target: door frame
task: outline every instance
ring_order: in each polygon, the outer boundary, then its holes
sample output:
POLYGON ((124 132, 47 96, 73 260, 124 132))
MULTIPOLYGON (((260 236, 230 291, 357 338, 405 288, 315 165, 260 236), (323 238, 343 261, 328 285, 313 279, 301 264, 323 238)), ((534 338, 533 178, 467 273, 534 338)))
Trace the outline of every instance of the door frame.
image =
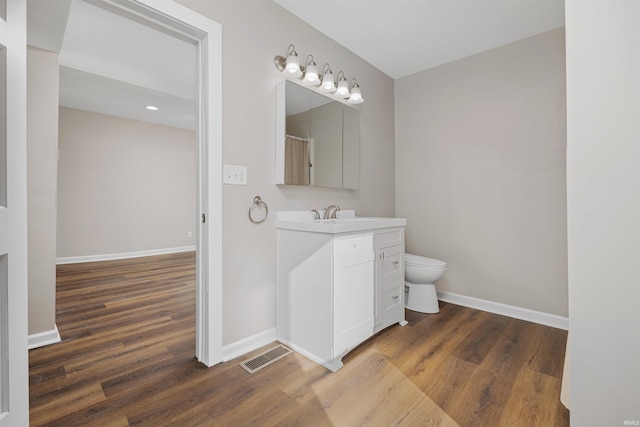
POLYGON ((197 202, 196 277, 196 358, 208 368, 222 361, 222 129, 222 78, 221 25, 173 1, 161 0, 85 0, 90 3, 193 44, 196 48, 197 74, 196 89, 197 123, 196 129, 197 147, 197 202))
POLYGON ((3 104, 0 121, 1 130, 4 134, 0 157, 2 173, 6 173, 2 185, 3 199, 0 204, 0 288, 0 362, 0 426, 28 425, 29 419, 27 328, 28 275, 27 252, 27 224, 26 109, 26 2, 19 0, 2 1, 6 14, 5 19, 0 18, 0 42, 3 54, 0 90, 3 104))

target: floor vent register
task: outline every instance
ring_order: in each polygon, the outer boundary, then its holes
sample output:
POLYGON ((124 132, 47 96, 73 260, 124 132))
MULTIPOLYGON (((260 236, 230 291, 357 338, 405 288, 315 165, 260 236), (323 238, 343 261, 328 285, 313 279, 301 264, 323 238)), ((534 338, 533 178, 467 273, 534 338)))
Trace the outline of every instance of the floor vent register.
POLYGON ((250 373, 254 373, 263 368, 281 359, 291 353, 293 351, 283 345, 279 345, 239 364, 240 366, 250 373))

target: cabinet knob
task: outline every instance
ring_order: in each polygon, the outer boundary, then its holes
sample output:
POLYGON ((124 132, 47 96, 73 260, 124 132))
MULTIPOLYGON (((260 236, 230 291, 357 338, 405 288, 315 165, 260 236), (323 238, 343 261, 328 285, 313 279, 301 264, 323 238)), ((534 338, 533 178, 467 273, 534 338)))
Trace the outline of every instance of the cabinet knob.
POLYGON ((396 295, 395 294, 392 298, 394 302, 397 302, 399 298, 400 297, 396 295))
POLYGON ((399 261, 394 261, 393 264, 395 266, 397 266, 399 263, 399 261))

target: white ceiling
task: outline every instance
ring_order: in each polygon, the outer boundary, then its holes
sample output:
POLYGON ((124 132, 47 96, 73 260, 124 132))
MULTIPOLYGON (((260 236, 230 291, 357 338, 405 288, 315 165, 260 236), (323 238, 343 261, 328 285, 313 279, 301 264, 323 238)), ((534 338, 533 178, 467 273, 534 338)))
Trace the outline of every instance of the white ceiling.
POLYGON ((564 26, 564 0, 273 0, 314 27, 395 79, 535 35, 546 31, 564 26))
POLYGON ((68 107, 186 129, 195 129, 195 111, 196 53, 195 46, 159 31, 130 20, 81 0, 28 0, 28 41, 30 45, 59 53, 60 71, 60 106, 68 107), (158 111, 148 111, 146 105, 158 106, 158 111))
MULTIPOLYGON (((84 0, 28 0, 28 44, 60 54, 60 102, 63 106, 187 129, 195 129, 195 73, 196 53, 193 45, 100 8, 84 0), (152 113, 143 107, 150 104, 158 106, 160 110, 152 113)), ((273 0, 395 79, 559 27, 564 26, 564 0, 273 0)))

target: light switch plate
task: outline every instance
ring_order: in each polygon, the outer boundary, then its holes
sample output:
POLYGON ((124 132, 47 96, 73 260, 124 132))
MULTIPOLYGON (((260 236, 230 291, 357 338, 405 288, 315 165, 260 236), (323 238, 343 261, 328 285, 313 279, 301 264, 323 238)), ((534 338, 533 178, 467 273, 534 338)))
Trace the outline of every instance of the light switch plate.
POLYGON ((247 185, 247 167, 243 166, 224 164, 223 169, 223 184, 247 185))

